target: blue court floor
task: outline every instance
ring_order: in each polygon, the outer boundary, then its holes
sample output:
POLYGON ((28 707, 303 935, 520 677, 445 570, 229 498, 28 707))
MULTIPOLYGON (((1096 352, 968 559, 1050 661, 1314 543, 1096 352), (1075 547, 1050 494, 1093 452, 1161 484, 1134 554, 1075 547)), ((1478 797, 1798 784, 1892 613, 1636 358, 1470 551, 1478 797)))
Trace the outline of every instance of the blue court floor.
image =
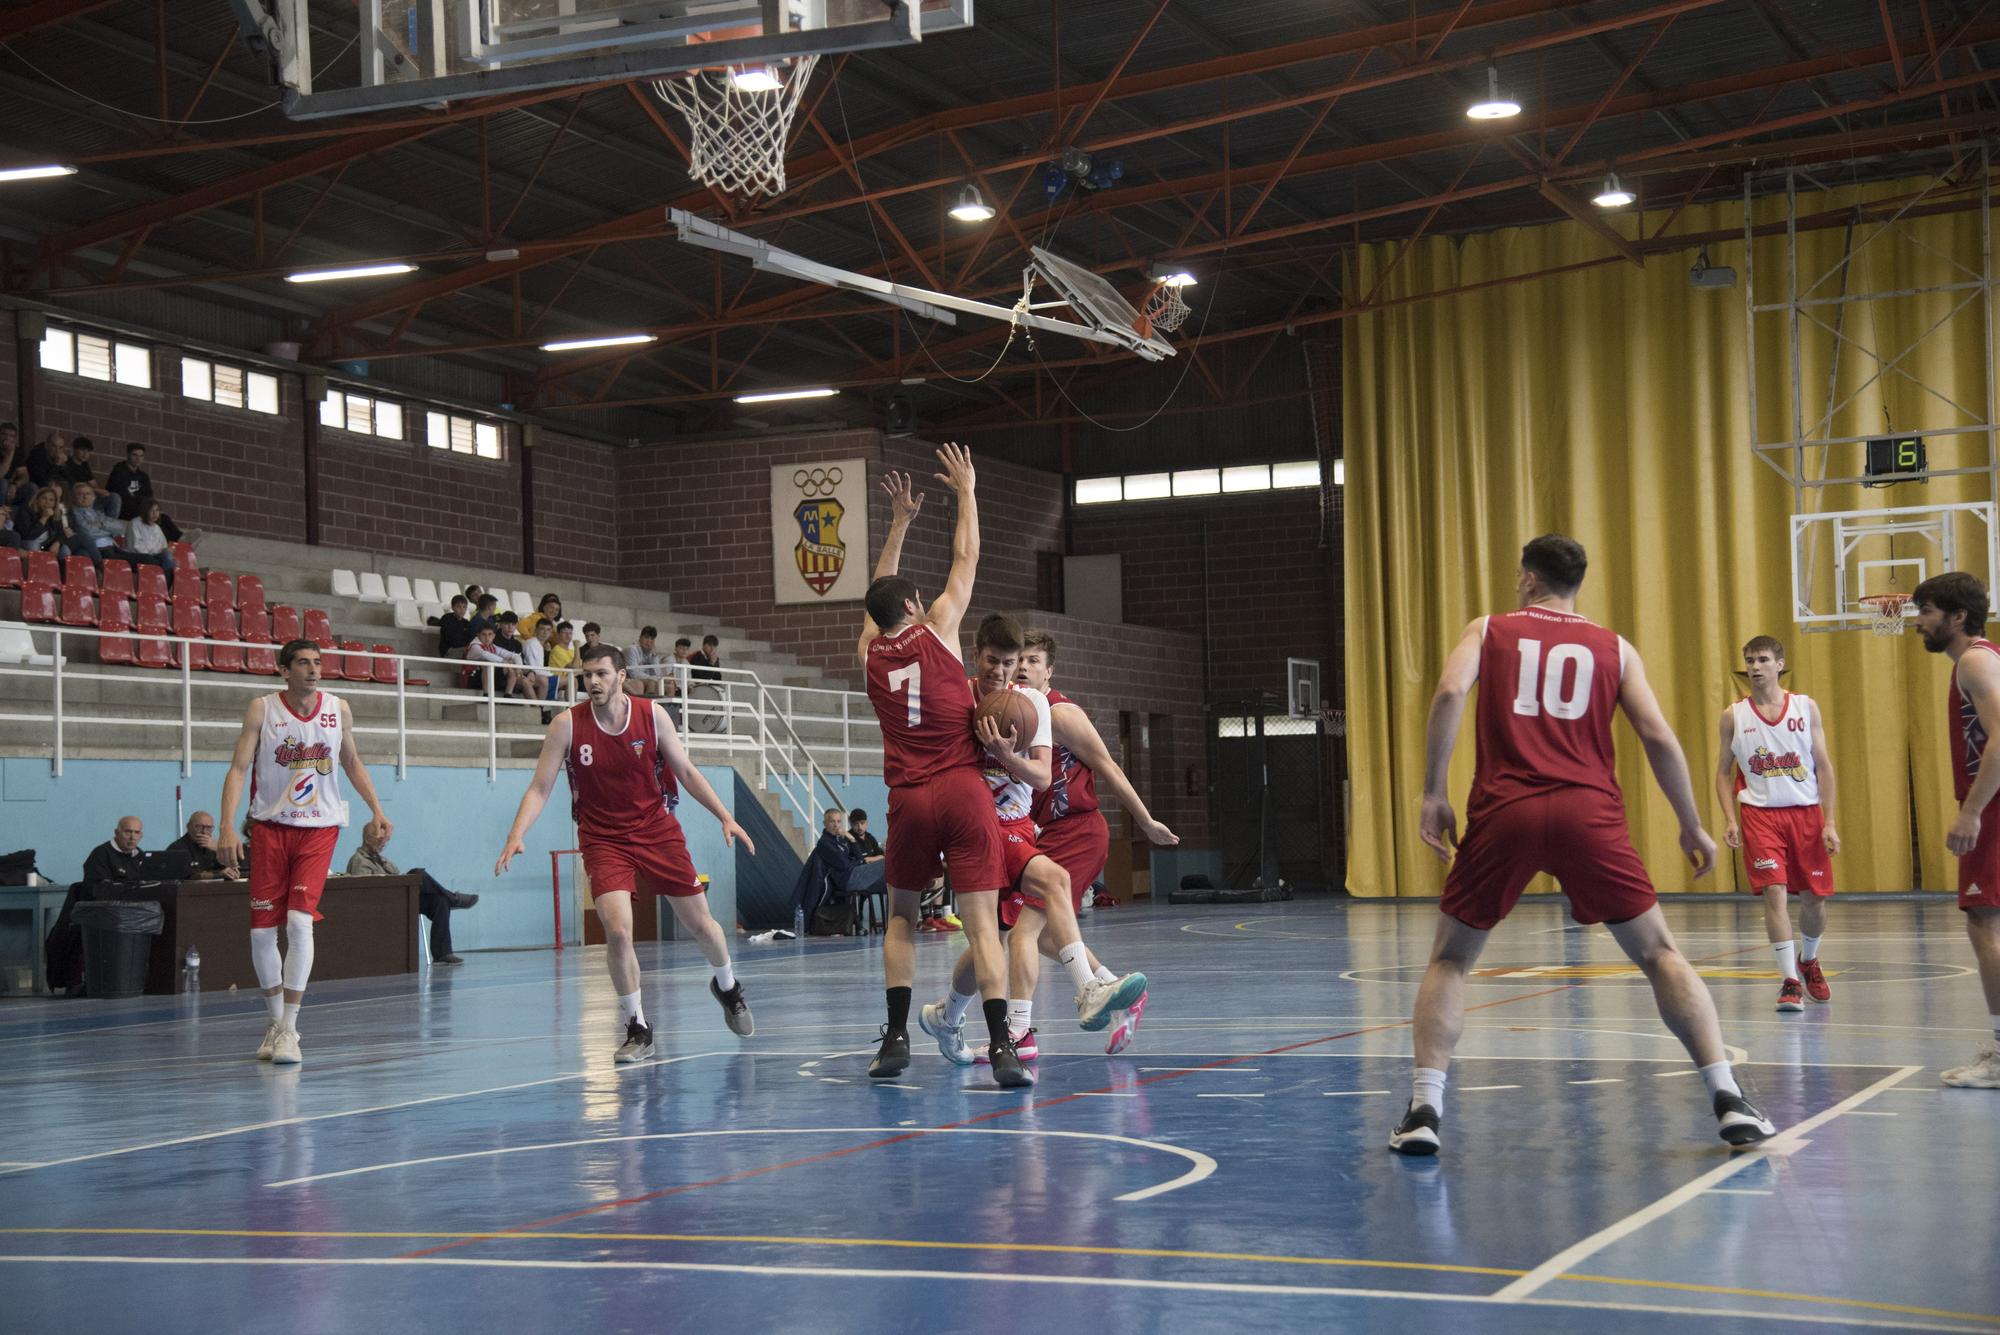
MULTIPOLYGON (((949 1068, 922 1037, 907 1076, 886 1086, 866 1079, 882 1001, 874 942, 821 941, 738 947, 757 1035, 729 1035, 692 946, 641 947, 660 1055, 650 1065, 613 1068, 613 1005, 599 950, 473 956, 456 971, 315 988, 301 1020, 306 1065, 278 1070, 251 1060, 264 1023, 255 997, 0 1003, 0 1331, 70 1332, 717 1331, 1563 1331, 2000 1330, 2000 1093, 1940 1089, 1937 1071, 1969 1059, 1988 1033, 1958 913, 1946 903, 1835 901, 1825 951, 1834 1002, 1784 1017, 1755 908, 1730 902, 1669 904, 1669 919, 1715 991, 1746 1090, 1788 1132, 1764 1149, 1731 1158, 1715 1135, 1701 1085, 1608 936, 1537 902, 1501 926, 1476 979, 1438 1160, 1401 1160, 1384 1145, 1406 1099, 1412 1002, 1436 908, 1311 902, 1226 909, 1125 908, 1086 916, 1085 933, 1109 964, 1148 972, 1153 996, 1137 1045, 1115 1060, 1075 1025, 1066 985, 1044 977, 1038 1088, 999 1092, 983 1068, 949 1068)), ((955 944, 943 935, 921 940, 919 1000, 942 985, 955 944)))

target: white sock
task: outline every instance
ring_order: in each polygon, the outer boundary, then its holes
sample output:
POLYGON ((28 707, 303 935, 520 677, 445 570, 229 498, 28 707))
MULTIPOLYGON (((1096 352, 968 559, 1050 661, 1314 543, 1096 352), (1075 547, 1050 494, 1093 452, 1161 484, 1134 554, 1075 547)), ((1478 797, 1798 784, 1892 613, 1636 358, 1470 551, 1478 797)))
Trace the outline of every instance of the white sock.
POLYGON ((1022 1033, 1031 1027, 1032 1011, 1032 999, 1024 1000, 1008 999, 1007 1004, 1007 1021, 1010 1033, 1022 1033))
MULTIPOLYGON (((250 949, 254 970, 260 987, 271 993, 280 986, 282 977, 282 964, 278 944, 278 929, 274 927, 251 928, 250 937, 250 949)), ((272 1018, 276 1018, 275 1007, 272 1018)))
POLYGON ((1698 1069, 1711 1097, 1719 1093, 1735 1094, 1740 1096, 1741 1092, 1733 1076, 1731 1063, 1725 1060, 1698 1069))
POLYGON ((1109 982, 1117 982, 1118 975, 1100 963, 1095 969, 1093 976, 1096 981, 1109 982))
POLYGON ((970 1008, 978 999, 977 993, 968 995, 959 993, 954 989, 949 991, 945 1006, 945 1017, 948 1024, 955 1026, 963 1022, 970 1008))
POLYGON ((736 983, 732 965, 730 961, 726 960, 715 968, 715 977, 716 985, 721 992, 728 993, 735 987, 736 983))
POLYGON ((270 1021, 281 1021, 284 1006, 282 989, 281 987, 264 996, 270 1021))
POLYGON ((282 1007, 282 1024, 284 1028, 296 1031, 300 1007, 300 1003, 285 1003, 282 1007))
POLYGON ((1447 1078, 1445 1070, 1419 1067, 1413 1071, 1413 1085, 1412 1104, 1417 1105, 1428 1105, 1441 1115, 1443 1110, 1443 1096, 1447 1078))
POLYGON ((287 950, 283 966, 283 985, 288 990, 301 993, 305 990, 314 958, 313 920, 310 914, 302 911, 290 911, 287 916, 287 950))
POLYGON ((635 991, 631 994, 618 996, 618 1023, 621 1033, 631 1021, 636 1020, 643 1026, 645 1022, 641 1000, 641 993, 635 991))
POLYGON ((1796 944, 1791 939, 1773 944, 1772 948, 1778 964, 1782 979, 1789 980, 1799 977, 1795 958, 1796 944))
POLYGON ((1058 954, 1058 959, 1066 971, 1074 988, 1080 993, 1094 980, 1085 946, 1079 941, 1064 947, 1058 954))
POLYGON ((1799 945, 1799 957, 1801 961, 1812 961, 1818 959, 1821 936, 1807 936, 1802 934, 1798 939, 1799 945))

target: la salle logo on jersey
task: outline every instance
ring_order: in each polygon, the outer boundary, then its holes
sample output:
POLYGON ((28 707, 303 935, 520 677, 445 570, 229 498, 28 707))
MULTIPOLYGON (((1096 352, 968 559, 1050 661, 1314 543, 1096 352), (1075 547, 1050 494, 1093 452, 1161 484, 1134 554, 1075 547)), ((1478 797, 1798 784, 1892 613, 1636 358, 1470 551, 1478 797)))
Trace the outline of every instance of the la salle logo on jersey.
POLYGON ((847 548, 840 536, 840 524, 846 509, 838 499, 827 496, 802 500, 792 512, 800 531, 800 538, 794 549, 796 567, 807 585, 822 598, 834 586, 845 566, 847 548))

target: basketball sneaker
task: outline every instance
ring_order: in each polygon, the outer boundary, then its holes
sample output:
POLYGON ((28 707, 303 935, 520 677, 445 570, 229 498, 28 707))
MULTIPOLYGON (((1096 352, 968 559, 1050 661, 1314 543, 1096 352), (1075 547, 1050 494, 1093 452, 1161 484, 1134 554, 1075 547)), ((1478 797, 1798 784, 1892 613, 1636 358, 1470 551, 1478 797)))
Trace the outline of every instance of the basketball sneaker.
POLYGON ((297 1029, 283 1026, 281 1022, 273 1039, 271 1059, 272 1065, 298 1065, 303 1062, 297 1029))
POLYGON ((1948 1086, 1963 1088, 2000 1089, 2000 1040, 1995 1040, 1979 1052, 1969 1065, 1942 1071, 1941 1082, 1948 1086))
POLYGON ((906 1030, 891 1031, 886 1023, 880 1030, 881 1040, 877 1054, 871 1061, 868 1072, 872 1079, 885 1079, 900 1075, 910 1065, 910 1051, 909 1038, 906 1030))
POLYGON ((1440 1116, 1431 1105, 1411 1102, 1400 1124, 1393 1130, 1389 1139, 1389 1147, 1395 1152, 1410 1156, 1432 1156, 1439 1152, 1441 1142, 1439 1136, 1440 1116))
POLYGON ((1011 1040, 992 1055, 991 1064, 996 1085, 1004 1089, 1031 1087, 1035 1082, 1035 1075, 1024 1063, 1011 1040))
POLYGON ((941 1054, 952 1065, 965 1066, 973 1064, 974 1056, 964 1037, 964 1019, 953 1025, 946 1019, 947 1007, 944 1002, 932 1002, 920 1008, 918 1017, 921 1030, 936 1040, 941 1054))
POLYGON ((1116 1055, 1126 1050, 1134 1040, 1148 1001, 1148 992, 1142 991, 1129 1008, 1114 1014, 1111 1033, 1106 1050, 1107 1055, 1116 1055))
POLYGON ((1814 1003, 1826 1003, 1830 1001, 1830 988, 1823 973, 1819 960, 1815 958, 1808 960, 1800 960, 1799 965, 1800 973, 1806 994, 1814 1003))
MULTIPOLYGON (((1010 1046, 1016 1056, 1025 1061, 1032 1061, 1038 1057, 1037 1030, 1031 1027, 1024 1031, 1010 1031, 1010 1046)), ((981 1045, 970 1049, 974 1063, 980 1065, 991 1064, 989 1045, 981 1045)))
POLYGON ((629 1064, 648 1060, 654 1055, 654 1037, 652 1027, 641 1023, 636 1017, 628 1020, 625 1039, 615 1052, 613 1058, 614 1064, 629 1064))
POLYGON ((262 1040, 256 1051, 256 1059, 262 1061, 271 1061, 274 1053, 277 1037, 282 1027, 280 1020, 273 1018, 267 1021, 267 1027, 262 1040))
POLYGON ((1767 1140, 1776 1134, 1775 1126, 1740 1095, 1718 1091, 1714 1096, 1713 1107, 1718 1124, 1719 1135, 1734 1149, 1746 1148, 1767 1140))
POLYGON ((754 1032, 754 1021, 743 995, 743 988, 740 980, 725 994, 712 976, 709 983, 709 990, 722 1008, 726 1023, 731 1031, 741 1037, 750 1037, 754 1032))
POLYGON ((1143 973, 1134 972, 1112 981, 1092 979, 1076 997, 1080 1028, 1086 1031, 1100 1031, 1111 1023, 1114 1012, 1127 1009, 1146 991, 1147 979, 1143 973))
POLYGON ((1782 984, 1775 1010, 1781 1013, 1792 1013, 1804 1011, 1805 989, 1797 978, 1787 978, 1782 984))

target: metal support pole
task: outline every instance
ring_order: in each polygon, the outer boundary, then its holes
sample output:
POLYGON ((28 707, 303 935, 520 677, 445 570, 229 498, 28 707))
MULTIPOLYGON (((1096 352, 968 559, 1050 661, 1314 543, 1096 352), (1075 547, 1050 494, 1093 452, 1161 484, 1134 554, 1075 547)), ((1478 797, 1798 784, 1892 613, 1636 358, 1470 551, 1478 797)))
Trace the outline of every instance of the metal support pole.
POLYGON ((843 766, 844 781, 851 784, 853 778, 850 715, 851 693, 843 691, 841 697, 843 766))
POLYGON ((181 645, 181 711, 182 751, 181 774, 183 778, 192 776, 192 688, 191 665, 192 641, 182 640, 181 645))
POLYGON ((489 783, 497 782, 497 698, 495 694, 495 665, 485 664, 483 670, 485 679, 488 727, 488 775, 489 783))
POLYGON ((63 775, 64 738, 63 715, 63 672, 65 659, 61 628, 55 628, 52 650, 54 656, 52 686, 53 721, 54 725, 52 771, 53 776, 59 778, 63 775))
POLYGON ((395 659, 397 671, 396 702, 397 710, 397 775, 399 782, 407 779, 408 741, 406 711, 407 670, 403 658, 399 656, 395 659))

